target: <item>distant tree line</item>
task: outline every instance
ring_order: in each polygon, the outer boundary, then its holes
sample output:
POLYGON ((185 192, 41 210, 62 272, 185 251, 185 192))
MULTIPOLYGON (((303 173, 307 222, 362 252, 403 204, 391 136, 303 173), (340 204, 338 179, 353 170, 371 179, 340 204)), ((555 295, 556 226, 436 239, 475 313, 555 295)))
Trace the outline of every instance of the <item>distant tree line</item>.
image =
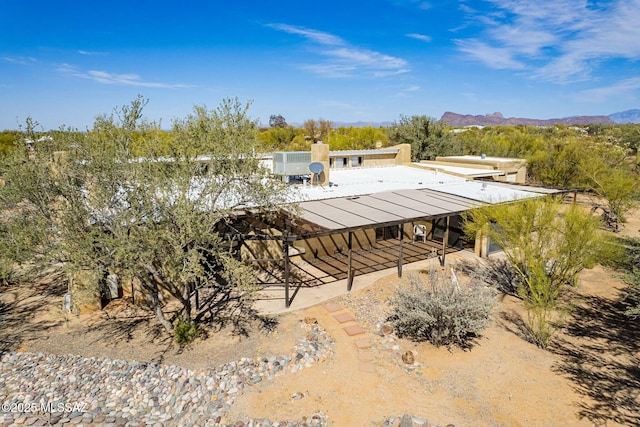
MULTIPOLYGON (((481 128, 474 127, 455 129, 445 123, 424 115, 402 116, 389 127, 335 127, 332 121, 322 119, 305 121, 301 127, 290 126, 282 115, 274 114, 269 119, 270 128, 258 129, 256 148, 264 152, 298 150, 309 150, 312 144, 321 141, 330 145, 332 150, 349 150, 381 148, 403 143, 412 145, 412 161, 435 160, 438 156, 457 155, 481 155, 525 158, 528 163, 528 179, 530 183, 558 188, 590 191, 606 200, 608 209, 621 219, 638 198, 640 162, 638 155, 640 144, 640 124, 571 126, 559 125, 545 127, 527 126, 492 126, 481 128)), ((148 136, 144 138, 133 131, 132 153, 140 156, 151 155, 171 155, 173 138, 172 131, 155 130, 154 143, 150 145, 148 136)), ((0 132, 0 156, 9 152, 20 132, 16 131, 0 132)))
MULTIPOLYGON (((40 271, 57 267, 67 279, 89 274, 91 286, 103 287, 107 276, 115 273, 128 283, 137 283, 143 290, 152 310, 167 330, 217 316, 209 309, 222 298, 245 300, 256 290, 253 272, 230 255, 219 234, 219 229, 231 216, 232 210, 250 200, 267 210, 285 202, 282 182, 260 167, 255 152, 279 150, 308 150, 311 144, 323 141, 336 150, 372 149, 403 143, 412 145, 412 161, 432 160, 445 155, 485 155, 526 158, 530 183, 589 191, 604 199, 609 210, 622 218, 638 200, 640 125, 592 125, 584 127, 556 126, 547 127, 513 126, 455 129, 428 116, 402 116, 389 127, 334 127, 332 121, 308 119, 300 128, 289 126, 282 115, 272 115, 268 129, 260 129, 248 115, 248 107, 231 98, 212 111, 197 106, 187 118, 175 120, 171 131, 166 131, 141 116, 147 100, 139 98, 108 115, 98 116, 92 128, 83 133, 70 128, 46 133, 39 130, 37 123, 28 118, 24 129, 0 132, 0 288, 25 279, 14 275, 27 273, 27 267, 40 271), (160 296, 168 293, 181 304, 176 316, 167 318, 160 296), (214 290, 208 306, 194 307, 191 299, 195 289, 214 290), (192 193, 196 187, 199 197, 180 197, 192 193), (210 160, 200 162, 200 154, 207 154, 210 160)), ((521 275, 524 281, 547 280, 546 261, 535 265, 538 270, 521 275)), ((530 285, 526 297, 534 296, 538 289, 530 285)), ((632 276, 638 278, 636 261, 632 276)))

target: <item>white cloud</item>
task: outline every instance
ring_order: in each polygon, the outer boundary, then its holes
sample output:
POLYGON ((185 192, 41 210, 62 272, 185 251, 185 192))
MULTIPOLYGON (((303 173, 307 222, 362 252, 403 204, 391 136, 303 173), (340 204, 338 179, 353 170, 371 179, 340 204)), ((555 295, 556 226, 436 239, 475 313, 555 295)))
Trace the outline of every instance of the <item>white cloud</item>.
POLYGON ((340 37, 315 30, 283 24, 270 24, 268 27, 281 31, 302 36, 317 45, 315 52, 327 60, 316 63, 300 65, 300 68, 329 77, 351 77, 359 75, 367 75, 375 77, 381 77, 409 72, 409 65, 406 60, 367 49, 355 47, 350 45, 340 37))
POLYGON ((525 67, 523 63, 514 58, 515 54, 513 49, 502 47, 494 47, 478 40, 470 39, 468 40, 454 40, 458 46, 460 51, 483 63, 491 68, 498 69, 508 69, 519 70, 525 67))
POLYGON ((609 60, 623 59, 634 61, 640 60, 640 0, 616 0, 597 2, 581 0, 489 0, 494 11, 488 16, 468 7, 461 8, 467 16, 466 28, 479 26, 479 32, 467 39, 457 40, 460 51, 488 65, 498 68, 524 68, 534 77, 560 82, 587 78, 609 60), (491 59, 492 54, 498 55, 498 59, 491 59))
POLYGON ((98 70, 80 71, 68 64, 63 64, 58 67, 58 71, 77 77, 94 81, 103 84, 152 88, 176 89, 193 87, 192 85, 157 82, 153 82, 142 80, 140 76, 136 74, 117 74, 98 70))
POLYGON ((415 92, 421 91, 421 87, 416 85, 413 85, 402 89, 394 95, 397 97, 400 98, 408 97, 415 92))
POLYGON ((431 42, 432 40, 431 36, 415 33, 410 33, 405 35, 407 36, 407 37, 415 39, 426 42, 431 42))
POLYGON ((324 64, 307 64, 299 66, 301 69, 313 72, 317 74, 323 75, 327 77, 338 78, 348 77, 353 75, 356 70, 355 66, 332 64, 324 64))
POLYGON ((2 59, 7 62, 19 65, 24 65, 31 64, 37 62, 37 59, 33 57, 3 57, 2 59))
POLYGON ((81 55, 92 56, 103 56, 108 55, 108 52, 94 51, 78 50, 78 53, 81 55))
POLYGON ((268 27, 289 33, 303 36, 312 41, 325 45, 341 45, 345 43, 340 37, 327 33, 305 28, 284 24, 269 24, 268 27))
POLYGON ((578 100, 582 102, 590 102, 599 103, 613 98, 630 97, 635 99, 639 98, 633 94, 640 89, 640 77, 635 77, 619 81, 612 85, 585 90, 578 93, 577 96, 578 100))

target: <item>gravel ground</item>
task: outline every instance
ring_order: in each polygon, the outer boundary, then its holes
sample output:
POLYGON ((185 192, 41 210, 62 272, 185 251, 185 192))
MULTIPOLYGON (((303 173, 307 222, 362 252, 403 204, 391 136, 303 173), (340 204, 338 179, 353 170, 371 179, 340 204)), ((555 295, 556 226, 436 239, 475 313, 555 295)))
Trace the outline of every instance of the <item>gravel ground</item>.
POLYGON ((149 426, 184 425, 217 426, 221 425, 248 426, 310 426, 319 427, 328 425, 323 413, 310 414, 298 420, 274 421, 263 419, 252 419, 244 421, 229 420, 227 414, 237 395, 247 387, 307 368, 331 355, 333 340, 319 325, 300 322, 300 327, 304 328, 305 336, 299 340, 290 354, 253 359, 243 358, 211 370, 193 370, 171 365, 66 355, 49 355, 27 352, 5 352, 0 359, 0 400, 3 404, 0 414, 0 426, 25 425, 99 425, 112 426, 145 425, 149 426))

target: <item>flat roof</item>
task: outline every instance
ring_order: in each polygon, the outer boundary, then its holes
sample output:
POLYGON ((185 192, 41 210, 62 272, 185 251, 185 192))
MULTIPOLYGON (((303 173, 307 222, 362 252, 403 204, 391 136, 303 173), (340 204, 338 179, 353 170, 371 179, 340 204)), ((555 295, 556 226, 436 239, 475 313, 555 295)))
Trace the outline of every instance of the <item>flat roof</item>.
POLYGON ((391 166, 374 168, 358 168, 339 170, 331 170, 330 179, 336 183, 332 186, 304 186, 299 188, 299 211, 297 215, 302 222, 309 224, 316 234, 342 232, 378 226, 399 224, 419 220, 455 215, 482 205, 510 202, 528 198, 541 197, 545 192, 530 191, 520 186, 468 180, 432 170, 402 166, 391 166))
POLYGON ((514 162, 521 162, 527 159, 514 158, 496 157, 485 156, 483 159, 482 156, 464 155, 460 156, 439 156, 438 159, 443 159, 460 160, 467 161, 471 160, 475 162, 481 162, 485 161, 494 162, 501 162, 505 163, 514 162))
POLYGON ((565 190, 543 187, 533 186, 521 184, 509 183, 501 182, 497 181, 490 184, 497 186, 504 186, 510 188, 514 188, 521 189, 525 191, 538 193, 543 194, 553 194, 566 193, 572 190, 565 190))
POLYGON ((430 186, 428 188, 447 194, 463 197, 485 203, 492 204, 503 203, 542 196, 538 193, 525 190, 516 185, 496 185, 492 182, 480 181, 465 181, 465 182, 446 185, 430 186))
POLYGON ((455 176, 440 172, 399 165, 390 166, 331 169, 329 175, 330 185, 314 185, 300 186, 295 189, 297 194, 293 196, 294 201, 300 202, 305 201, 364 195, 379 192, 407 189, 413 189, 426 188, 430 185, 442 185, 465 182, 465 178, 455 176))
POLYGON ((347 156, 345 157, 354 156, 374 155, 387 154, 397 154, 399 150, 398 148, 384 148, 382 149, 375 149, 353 150, 332 150, 329 152, 329 156, 332 157, 347 156))
POLYGON ((415 166, 435 170, 439 170, 443 171, 457 174, 476 178, 481 177, 487 177, 500 176, 505 174, 504 171, 499 170, 487 169, 482 169, 478 168, 457 166, 438 164, 437 165, 426 163, 411 163, 415 166))

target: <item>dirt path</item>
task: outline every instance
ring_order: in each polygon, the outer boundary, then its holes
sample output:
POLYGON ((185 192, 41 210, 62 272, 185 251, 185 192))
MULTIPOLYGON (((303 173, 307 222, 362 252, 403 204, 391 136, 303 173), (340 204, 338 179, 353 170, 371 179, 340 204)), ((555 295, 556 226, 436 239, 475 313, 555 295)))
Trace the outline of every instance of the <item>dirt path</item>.
MULTIPOLYGON (((265 383, 240 396, 233 409, 234 417, 241 419, 249 415, 274 419, 290 419, 321 410, 338 426, 357 426, 380 425, 390 417, 407 413, 436 425, 479 426, 546 426, 551 425, 592 426, 592 422, 580 408, 595 408, 598 403, 580 393, 580 388, 562 371, 571 361, 556 353, 539 349, 509 330, 517 330, 513 324, 506 324, 503 314, 520 310, 519 304, 515 299, 505 298, 494 315, 495 320, 475 347, 468 351, 457 349, 436 348, 429 344, 417 344, 403 340, 389 343, 389 338, 377 335, 374 328, 368 327, 364 335, 372 344, 364 359, 373 367, 372 372, 363 370, 363 352, 356 344, 356 337, 349 337, 330 313, 320 306, 303 311, 299 316, 313 316, 336 340, 335 357, 316 368, 303 371, 289 377, 277 378, 273 383, 265 383), (406 350, 413 351, 418 366, 409 366, 402 362, 401 355, 406 350), (297 400, 291 398, 298 393, 304 393, 304 398, 297 400)), ((394 287, 398 280, 393 276, 380 281, 351 299, 370 300, 369 295, 379 293, 380 288, 394 287)), ((364 318, 367 314, 355 312, 355 316, 364 318)), ((562 340, 576 340, 563 334, 562 340)), ((340 299, 335 302, 347 307, 340 299)), ((619 355, 617 363, 624 359, 619 355)))

